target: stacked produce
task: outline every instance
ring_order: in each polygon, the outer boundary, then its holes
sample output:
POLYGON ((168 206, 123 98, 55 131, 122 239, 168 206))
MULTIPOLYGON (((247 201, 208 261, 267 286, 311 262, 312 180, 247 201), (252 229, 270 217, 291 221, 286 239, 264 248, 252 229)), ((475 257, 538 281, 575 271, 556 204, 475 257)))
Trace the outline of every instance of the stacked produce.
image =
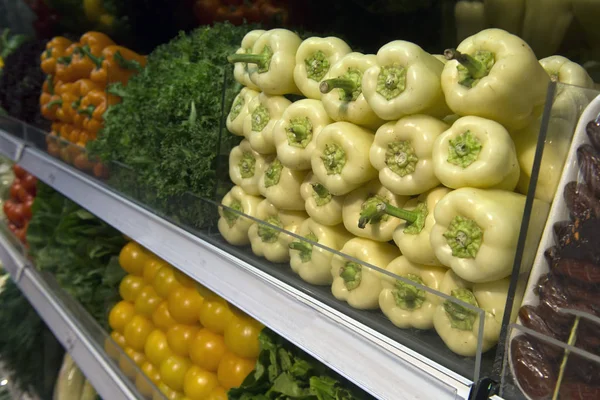
MULTIPOLYGON (((119 290, 122 300, 113 307, 109 315, 109 324, 112 329, 111 337, 135 363, 148 378, 169 398, 184 395, 191 399, 227 399, 226 390, 239 386, 253 369, 259 352, 258 336, 263 326, 233 307, 220 297, 204 288, 188 277, 134 242, 130 242, 120 251, 119 264, 128 274, 120 283, 119 290)), ((152 396, 152 389, 124 355, 107 345, 107 351, 119 359, 119 364, 125 373, 133 379, 142 393, 152 396)))
POLYGON ((73 42, 63 37, 55 37, 47 43, 46 49, 41 55, 41 69, 47 75, 39 101, 42 115, 52 122, 51 132, 47 139, 48 153, 57 156, 83 170, 94 170, 94 174, 102 176, 103 171, 101 167, 90 162, 86 153, 81 150, 90 141, 95 139, 98 132, 104 124, 103 115, 109 106, 119 101, 118 97, 107 92, 108 86, 115 83, 126 85, 130 77, 142 70, 146 62, 145 58, 126 48, 116 45, 108 36, 98 32, 87 32, 81 36, 79 42, 73 42))
POLYGON ((19 166, 15 164, 12 168, 14 172, 14 179, 10 188, 10 198, 3 203, 3 210, 5 215, 8 220, 8 226, 11 231, 22 243, 27 244, 26 237, 29 224, 32 217, 32 207, 37 189, 37 178, 29 173, 19 166))
POLYGON ((39 270, 51 273, 62 288, 76 300, 101 324, 105 325, 107 306, 118 297, 117 285, 124 275, 116 258, 125 241, 119 232, 44 184, 38 183, 36 198, 31 208, 32 216, 27 229, 27 242, 29 246, 29 254, 34 264, 39 270))
MULTIPOLYGON (((194 13, 199 24, 210 24, 216 22, 223 22, 227 21, 235 25, 241 25, 245 22, 271 25, 288 26, 291 14, 289 1, 273 0, 196 0, 194 3, 194 13)), ((295 21, 300 22, 296 15, 295 21)))
MULTIPOLYGON (((487 351, 498 342, 526 199, 525 195, 514 192, 521 175, 531 176, 532 163, 518 161, 537 141, 537 130, 549 82, 557 73, 547 72, 524 41, 500 29, 488 29, 466 39, 455 49, 447 49, 443 57, 429 54, 414 43, 399 40, 384 45, 374 56, 357 53, 338 38, 310 38, 303 41, 291 31, 278 29, 248 32, 237 52, 228 59, 235 64, 234 78, 245 86, 236 98, 226 122, 228 131, 245 139, 230 152, 229 173, 236 186, 223 198, 218 227, 224 238, 233 245, 251 245, 253 253, 276 263, 290 263, 292 270, 308 283, 331 286, 333 296, 357 309, 379 309, 399 328, 435 329, 449 348, 460 355, 473 356, 477 350, 479 314, 466 307, 465 303, 486 311, 482 350, 487 351), (434 292, 440 291, 462 302, 445 301, 434 292), (306 98, 291 103, 288 94, 303 94, 306 98), (530 141, 516 149, 526 131, 530 141), (352 261, 331 252, 329 248, 353 257, 352 261), (378 267, 376 271, 354 260, 378 267)), ((547 214, 548 204, 535 200, 533 213, 540 228, 547 214)), ((524 265, 533 260, 532 251, 525 253, 524 265)))
MULTIPOLYGON (((556 222, 553 226, 554 245, 546 250, 544 254, 550 271, 541 276, 534 291, 539 297, 539 305, 527 304, 520 308, 519 317, 523 325, 548 337, 600 356, 600 348, 597 337, 598 325, 590 320, 565 313, 566 309, 581 311, 596 317, 600 317, 600 305, 597 300, 600 264, 598 231, 600 212, 600 117, 587 123, 588 143, 580 144, 576 152, 579 174, 578 180, 567 183, 563 189, 564 202, 568 210, 569 220, 556 222)), ((577 354, 569 353, 558 347, 529 335, 519 335, 511 341, 511 359, 516 379, 523 391, 532 399, 548 398, 558 393, 561 398, 574 398, 591 399, 600 397, 600 388, 597 379, 600 373, 600 364, 577 354)))
POLYGON ((97 394, 94 388, 90 383, 69 354, 67 353, 64 358, 55 387, 54 394, 52 400, 96 400, 97 394))

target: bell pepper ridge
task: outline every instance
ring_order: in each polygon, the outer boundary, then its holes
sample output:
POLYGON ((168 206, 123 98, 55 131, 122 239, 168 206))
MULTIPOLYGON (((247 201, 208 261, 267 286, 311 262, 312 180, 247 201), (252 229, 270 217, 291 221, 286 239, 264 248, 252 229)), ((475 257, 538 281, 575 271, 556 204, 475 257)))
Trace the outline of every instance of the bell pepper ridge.
MULTIPOLYGON (((467 331, 471 331, 475 322, 477 316, 476 312, 465 307, 455 302, 447 300, 443 304, 444 309, 449 318, 452 328, 467 331)), ((480 307, 472 291, 466 288, 457 288, 451 290, 451 296, 468 304, 478 307, 480 307)))

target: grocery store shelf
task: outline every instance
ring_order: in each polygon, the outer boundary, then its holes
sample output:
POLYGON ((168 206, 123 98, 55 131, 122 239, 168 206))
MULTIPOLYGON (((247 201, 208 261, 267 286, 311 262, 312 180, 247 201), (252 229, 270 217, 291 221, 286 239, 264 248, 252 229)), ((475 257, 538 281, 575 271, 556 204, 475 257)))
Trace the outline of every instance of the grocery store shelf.
POLYGON ((53 290, 40 274, 26 260, 5 235, 0 234, 0 258, 5 269, 11 276, 19 288, 65 349, 69 352, 76 363, 103 399, 137 399, 142 398, 134 387, 111 362, 101 346, 92 339, 92 335, 82 326, 81 316, 76 316, 76 310, 70 310, 61 300, 57 291, 53 290))
MULTIPOLYGON (((379 399, 399 400, 408 399, 466 399, 469 395, 471 381, 328 306, 214 245, 199 238, 116 193, 106 186, 35 148, 26 146, 17 160, 21 166, 77 203, 223 297, 379 399)), ((0 137, 9 135, 0 129, 0 137)), ((0 147, 5 142, 0 139, 0 147)))

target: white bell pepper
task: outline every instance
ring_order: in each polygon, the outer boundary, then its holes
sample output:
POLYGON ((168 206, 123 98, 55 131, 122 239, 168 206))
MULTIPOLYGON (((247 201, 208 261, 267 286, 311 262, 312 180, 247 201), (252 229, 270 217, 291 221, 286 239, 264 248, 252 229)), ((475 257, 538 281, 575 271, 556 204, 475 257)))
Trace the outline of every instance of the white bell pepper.
POLYGON ((484 0, 483 3, 487 25, 490 27, 502 29, 514 35, 520 35, 522 30, 525 11, 525 6, 526 0, 484 0))
POLYGON ((557 52, 571 24, 574 15, 573 13, 572 0, 527 0, 525 3, 525 14, 521 36, 531 47, 535 52, 538 57, 547 57, 557 52))
POLYGON ((242 140, 242 142, 231 150, 229 158, 229 175, 232 182, 242 188, 247 194, 254 195, 259 195, 260 193, 258 186, 259 180, 262 176, 272 158, 271 156, 264 156, 260 154, 252 149, 248 140, 242 140))
POLYGON ((384 186, 394 193, 404 195, 417 195, 437 186, 440 182, 434 173, 432 155, 433 145, 438 136, 448 129, 448 125, 437 119, 426 115, 415 115, 402 118, 398 121, 386 123, 377 130, 374 140, 369 152, 370 161, 373 167, 379 171, 379 179, 384 186))
POLYGON ((435 208, 435 224, 431 230, 430 239, 435 256, 444 265, 450 268, 460 277, 471 282, 488 282, 500 279, 510 275, 512 271, 526 199, 525 195, 499 190, 487 190, 471 188, 462 188, 450 192, 439 201, 435 208))
POLYGON ((480 320, 481 312, 469 309, 461 304, 447 300, 437 306, 434 316, 434 326, 436 331, 450 350, 462 356, 471 357, 476 355, 479 339, 482 344, 482 353, 488 350, 498 343, 507 299, 510 282, 509 278, 486 283, 471 283, 462 279, 452 272, 448 270, 441 284, 440 291, 480 309, 485 313, 483 331, 480 336, 480 320))
POLYGON ((272 29, 264 33, 257 38, 252 49, 252 53, 236 54, 228 57, 228 61, 232 63, 246 63, 250 64, 249 73, 250 80, 263 92, 270 95, 283 95, 285 94, 300 93, 294 82, 293 76, 296 52, 302 41, 298 35, 286 29, 272 29))
POLYGON ((284 112, 291 104, 289 100, 282 96, 270 96, 264 93, 261 93, 249 101, 248 108, 248 113, 244 120, 243 131, 244 135, 249 141, 252 148, 256 151, 262 154, 272 154, 276 152, 273 135, 273 130, 277 122, 282 116, 284 112))
POLYGON ((304 96, 311 99, 321 100, 322 94, 319 87, 321 82, 334 64, 338 62, 341 58, 352 51, 350 47, 341 39, 334 37, 328 37, 324 38, 316 37, 310 37, 302 42, 296 53, 296 62, 294 70, 294 80, 297 86, 304 96))
POLYGON ((450 189, 440 186, 422 194, 416 198, 409 200, 403 207, 403 209, 410 212, 417 213, 415 221, 403 220, 393 233, 393 239, 403 255, 413 263, 434 266, 443 266, 435 255, 430 240, 431 230, 435 223, 434 211, 437 204, 441 199, 451 191, 450 189))
POLYGON ((286 109, 281 118, 274 127, 273 134, 277 155, 283 165, 294 170, 311 170, 311 156, 316 146, 317 138, 323 128, 332 122, 320 101, 311 99, 304 99, 295 102, 286 109))
POLYGON ((294 170, 284 167, 279 159, 277 157, 269 163, 258 183, 260 193, 272 203, 277 208, 283 210, 295 210, 304 211, 304 200, 300 193, 300 187, 308 172, 294 170))
POLYGON ((254 221, 243 216, 248 215, 253 217, 257 217, 258 204, 264 199, 262 197, 254 196, 245 193, 242 188, 238 186, 234 186, 222 199, 221 204, 229 208, 219 207, 218 211, 221 218, 218 221, 218 227, 219 231, 225 240, 231 244, 238 246, 246 245, 250 243, 248 236, 248 231, 254 221), (241 215, 231 210, 236 210, 245 215, 241 215))
POLYGON ((244 123, 245 119, 249 114, 248 107, 251 100, 256 97, 260 93, 248 88, 243 88, 233 101, 231 109, 226 120, 226 126, 229 132, 238 136, 244 136, 244 123))
MULTIPOLYGON (((235 63, 234 70, 234 77, 236 81, 248 88, 256 91, 260 90, 256 84, 250 79, 250 73, 257 68, 257 64, 248 64, 243 62, 235 63)), ((236 54, 251 54, 255 43, 260 36, 267 31, 261 30, 252 30, 246 34, 242 40, 240 48, 236 52, 236 54)))
POLYGON ((454 10, 456 33, 457 42, 460 42, 470 36, 479 32, 487 27, 484 4, 479 1, 473 1, 461 0, 456 2, 454 10))
POLYGON ((306 177, 300 188, 301 195, 305 201, 305 209, 309 216, 317 223, 328 226, 334 226, 342 223, 342 209, 344 196, 333 196, 317 179, 315 175, 311 172, 306 177))
POLYGON ((441 81, 447 104, 453 112, 461 116, 470 115, 491 119, 502 124, 508 129, 519 129, 524 127, 540 114, 544 104, 548 85, 550 81, 548 76, 539 63, 530 47, 521 38, 499 29, 487 29, 464 40, 456 50, 448 49, 444 54, 450 61, 446 64, 442 73, 441 81))
POLYGON ((362 90, 362 80, 364 72, 369 68, 376 65, 376 56, 354 52, 346 55, 330 68, 329 72, 319 86, 322 95, 321 99, 328 114, 334 121, 346 121, 372 129, 376 129, 383 124, 383 120, 377 116, 368 103, 362 90))
MULTIPOLYGON (((381 310, 394 325, 402 329, 413 328, 425 330, 433 328, 433 317, 437 307, 442 301, 441 297, 416 286, 398 279, 382 274, 382 284, 383 288, 379 296, 379 305, 381 310)), ((392 261, 385 269, 395 275, 428 287, 438 291, 447 270, 439 267, 421 265, 411 262, 406 256, 400 256, 392 261)))
POLYGON ((402 222, 399 218, 394 218, 386 214, 380 214, 369 218, 367 222, 364 217, 365 212, 369 212, 370 208, 377 207, 371 203, 377 204, 383 202, 393 207, 402 208, 409 199, 408 196, 396 195, 381 185, 378 180, 373 180, 367 184, 349 193, 345 198, 342 213, 344 225, 348 231, 358 237, 362 237, 381 242, 387 242, 391 240, 395 229, 402 222))
POLYGON ((459 119, 445 132, 438 136, 433 146, 433 168, 435 175, 443 185, 452 188, 468 187, 485 188, 493 188, 513 191, 519 179, 520 171, 515 148, 513 141, 507 130, 497 122, 480 117, 468 116, 459 119))
POLYGON ((373 132, 348 122, 337 122, 327 126, 322 130, 317 139, 317 145, 311 157, 311 163, 313 172, 319 181, 334 195, 344 195, 373 179, 377 176, 377 172, 370 164, 367 150, 372 145, 374 138, 373 132))
POLYGON ((330 249, 339 251, 352 236, 341 225, 333 226, 327 226, 320 224, 310 218, 303 222, 299 229, 296 233, 308 240, 300 240, 296 239, 289 244, 290 260, 290 265, 293 271, 299 275, 304 281, 316 285, 330 285, 333 280, 331 272, 331 261, 334 253, 330 249), (314 246, 312 242, 326 247, 327 249, 318 246, 314 246))
POLYGON ((294 238, 286 232, 296 233, 303 221, 309 217, 303 211, 280 211, 271 203, 266 199, 259 203, 257 211, 257 218, 266 223, 261 223, 255 222, 249 229, 248 233, 253 253, 259 257, 263 257, 272 262, 277 263, 284 263, 289 261, 289 245, 294 238), (285 230, 285 233, 273 227, 285 230))
MULTIPOLYGON (((358 309, 377 309, 379 296, 382 289, 381 272, 336 254, 333 258, 331 273, 333 277, 332 294, 339 300, 345 301, 352 307, 358 309)), ((401 254, 395 246, 362 238, 353 238, 344 245, 340 252, 368 264, 384 269, 394 259, 401 254)))
POLYGON ((551 81, 587 88, 594 89, 594 82, 585 69, 580 65, 571 61, 565 57, 556 55, 541 59, 539 62, 550 77, 551 81))
POLYGON ((385 120, 396 120, 407 115, 420 114, 425 114, 440 118, 450 114, 449 109, 446 104, 440 81, 440 77, 444 66, 437 61, 434 57, 415 44, 405 41, 397 40, 389 43, 380 48, 377 54, 376 64, 365 71, 362 78, 362 90, 366 100, 377 116, 385 120))

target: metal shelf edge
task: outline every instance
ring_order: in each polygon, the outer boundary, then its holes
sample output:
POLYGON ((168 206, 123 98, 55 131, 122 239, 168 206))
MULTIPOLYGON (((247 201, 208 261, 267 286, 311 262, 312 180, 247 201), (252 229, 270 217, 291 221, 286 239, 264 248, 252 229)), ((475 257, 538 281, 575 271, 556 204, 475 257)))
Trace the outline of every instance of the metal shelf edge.
POLYGON ((108 356, 96 347, 87 336, 86 332, 81 329, 72 315, 66 310, 61 307, 60 303, 47 288, 38 272, 33 268, 28 266, 24 258, 17 252, 4 235, 0 234, 0 260, 19 288, 62 345, 71 355, 78 366, 100 395, 104 399, 126 400, 139 398, 137 392, 132 386, 108 360, 108 356))
POLYGON ((206 286, 292 342, 308 353, 379 399, 399 400, 423 398, 432 399, 468 399, 471 381, 372 330, 229 254, 187 232, 113 192, 88 177, 37 149, 25 148, 20 160, 20 165, 60 192, 206 286))

